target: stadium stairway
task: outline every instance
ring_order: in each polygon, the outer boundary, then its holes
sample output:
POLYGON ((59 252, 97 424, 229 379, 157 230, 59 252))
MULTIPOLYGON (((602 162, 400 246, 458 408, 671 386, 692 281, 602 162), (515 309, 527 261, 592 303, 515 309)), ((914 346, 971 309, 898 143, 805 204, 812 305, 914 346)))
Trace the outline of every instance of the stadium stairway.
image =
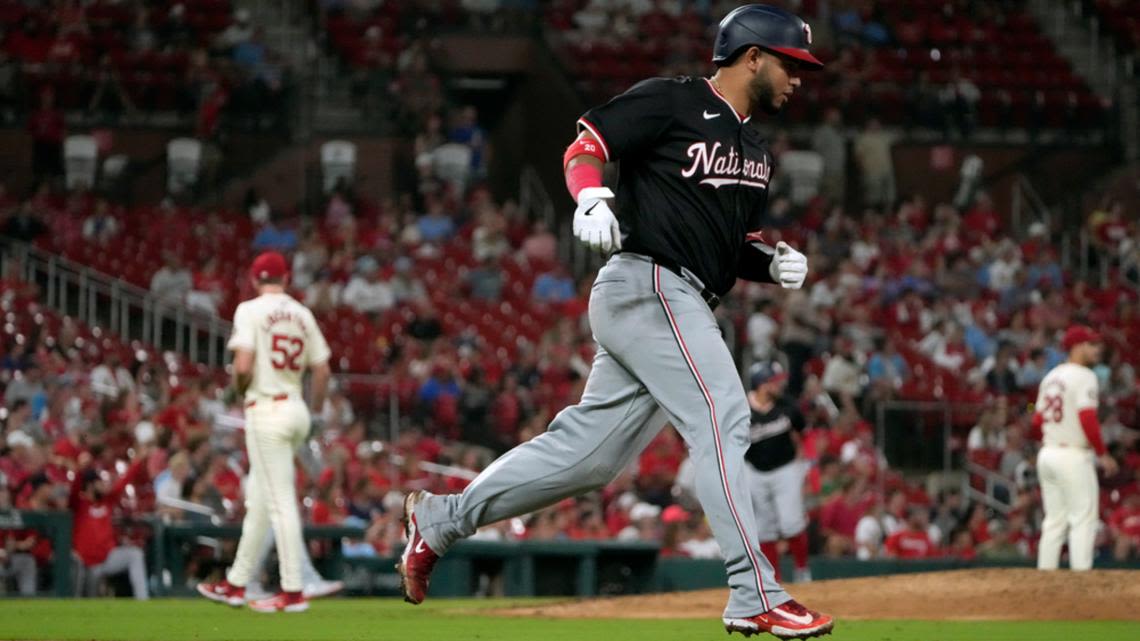
POLYGON ((1079 4, 1046 0, 1031 0, 1026 7, 1041 26, 1043 31, 1054 44, 1056 49, 1086 81, 1099 98, 1107 103, 1117 102, 1119 137, 1124 146, 1126 159, 1134 160, 1140 157, 1140 88, 1134 74, 1135 56, 1120 50, 1112 38, 1102 36, 1097 14, 1086 15, 1081 12, 1079 4))

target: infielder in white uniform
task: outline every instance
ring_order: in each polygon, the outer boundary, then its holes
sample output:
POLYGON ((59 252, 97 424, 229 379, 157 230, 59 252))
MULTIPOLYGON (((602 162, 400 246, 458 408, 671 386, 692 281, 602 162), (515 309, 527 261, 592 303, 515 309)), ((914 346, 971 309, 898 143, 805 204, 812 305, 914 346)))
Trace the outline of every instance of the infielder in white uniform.
POLYGON ((312 370, 311 403, 316 409, 323 406, 330 375, 328 363, 330 350, 311 312, 284 291, 289 272, 283 255, 271 251, 257 256, 250 271, 258 290, 258 297, 240 304, 235 313, 233 334, 227 347, 234 351, 234 386, 244 396, 246 420, 246 444, 250 462, 250 475, 246 494, 247 511, 235 560, 224 582, 198 585, 198 592, 210 599, 238 607, 245 602, 245 586, 253 579, 266 531, 272 525, 279 557, 281 592, 273 597, 249 602, 250 608, 263 612, 300 612, 308 609, 308 602, 302 592, 302 571, 303 540, 295 486, 294 452, 310 433, 311 414, 302 397, 302 378, 306 370, 312 370))
POLYGON ((1049 372, 1040 384, 1033 422, 1034 433, 1041 432, 1043 445, 1038 454, 1037 467, 1045 513, 1039 545, 1038 568, 1044 570, 1058 569, 1061 550, 1068 534, 1070 568, 1075 571, 1090 570, 1092 565, 1099 501, 1099 490, 1095 464, 1098 459, 1108 476, 1116 473, 1117 464, 1104 447, 1097 415, 1098 397, 1098 381, 1090 367, 1099 361, 1101 353, 1100 336, 1088 326, 1069 327, 1061 342, 1070 358, 1049 372))

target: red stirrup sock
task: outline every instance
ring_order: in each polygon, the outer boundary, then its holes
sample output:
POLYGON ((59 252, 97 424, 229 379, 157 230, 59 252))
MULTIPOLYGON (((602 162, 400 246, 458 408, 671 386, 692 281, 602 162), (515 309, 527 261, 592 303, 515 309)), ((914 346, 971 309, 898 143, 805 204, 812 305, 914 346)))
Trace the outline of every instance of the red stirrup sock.
POLYGON ((807 531, 805 530, 797 535, 788 539, 789 550, 793 557, 795 567, 800 570, 804 569, 808 567, 809 546, 807 531))
POLYGON ((760 545, 762 553, 768 559, 774 570, 775 577, 777 581, 781 581, 780 562, 778 547, 778 542, 762 542, 760 545))

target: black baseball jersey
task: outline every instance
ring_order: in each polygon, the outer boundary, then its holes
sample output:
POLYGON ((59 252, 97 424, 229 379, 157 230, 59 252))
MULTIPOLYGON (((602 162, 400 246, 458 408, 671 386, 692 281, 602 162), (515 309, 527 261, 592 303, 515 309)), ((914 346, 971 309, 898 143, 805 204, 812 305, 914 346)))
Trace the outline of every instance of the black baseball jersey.
POLYGON ((751 409, 750 446, 745 455, 746 461, 760 471, 771 471, 790 463, 796 458, 796 449, 791 432, 803 432, 806 422, 797 407, 783 399, 778 399, 766 413, 751 409))
POLYGON ((739 274, 746 233, 757 230, 766 205, 773 160, 764 139, 728 102, 707 78, 654 78, 639 83, 626 92, 586 112, 577 123, 590 132, 601 142, 607 161, 620 161, 615 207, 623 235, 622 250, 652 256, 663 263, 686 267, 699 277, 710 291, 719 295, 729 292, 739 274))

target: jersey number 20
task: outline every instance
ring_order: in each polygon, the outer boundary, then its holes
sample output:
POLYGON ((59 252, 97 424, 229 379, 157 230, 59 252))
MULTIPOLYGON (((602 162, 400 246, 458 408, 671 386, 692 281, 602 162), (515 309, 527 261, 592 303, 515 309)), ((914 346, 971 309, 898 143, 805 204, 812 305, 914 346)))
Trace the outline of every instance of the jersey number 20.
POLYGON ((286 369, 299 372, 302 366, 297 362, 304 349, 304 341, 299 338, 285 335, 275 334, 272 337, 272 347, 273 355, 271 359, 272 366, 276 369, 286 369))

